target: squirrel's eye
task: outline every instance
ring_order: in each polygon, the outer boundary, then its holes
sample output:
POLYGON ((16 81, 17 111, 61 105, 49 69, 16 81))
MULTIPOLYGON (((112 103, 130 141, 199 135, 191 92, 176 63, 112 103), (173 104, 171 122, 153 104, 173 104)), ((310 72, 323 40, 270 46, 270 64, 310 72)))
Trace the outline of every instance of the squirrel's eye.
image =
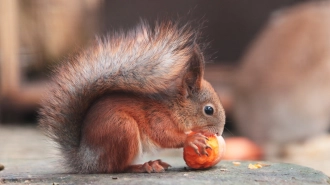
POLYGON ((209 106, 205 106, 204 109, 205 114, 209 115, 213 115, 214 111, 213 107, 209 106))

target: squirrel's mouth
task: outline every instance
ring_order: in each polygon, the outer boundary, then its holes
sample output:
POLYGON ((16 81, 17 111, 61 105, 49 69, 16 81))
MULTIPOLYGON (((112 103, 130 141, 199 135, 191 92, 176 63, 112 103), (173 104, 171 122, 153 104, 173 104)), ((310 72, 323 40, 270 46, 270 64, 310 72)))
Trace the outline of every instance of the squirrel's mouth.
POLYGON ((217 135, 217 136, 221 136, 223 132, 224 127, 220 128, 213 125, 208 125, 206 126, 205 126, 197 128, 192 129, 193 132, 197 132, 201 133, 206 136, 217 135))

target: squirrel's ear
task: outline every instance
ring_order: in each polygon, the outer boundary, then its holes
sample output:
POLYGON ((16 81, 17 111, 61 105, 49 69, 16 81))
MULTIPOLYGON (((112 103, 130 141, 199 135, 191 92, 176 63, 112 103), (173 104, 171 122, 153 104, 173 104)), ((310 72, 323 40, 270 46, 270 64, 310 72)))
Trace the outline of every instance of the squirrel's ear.
POLYGON ((187 68, 183 77, 183 90, 183 95, 188 96, 200 90, 201 88, 201 83, 203 78, 204 72, 204 58, 197 44, 195 44, 193 51, 192 57, 189 59, 187 68))

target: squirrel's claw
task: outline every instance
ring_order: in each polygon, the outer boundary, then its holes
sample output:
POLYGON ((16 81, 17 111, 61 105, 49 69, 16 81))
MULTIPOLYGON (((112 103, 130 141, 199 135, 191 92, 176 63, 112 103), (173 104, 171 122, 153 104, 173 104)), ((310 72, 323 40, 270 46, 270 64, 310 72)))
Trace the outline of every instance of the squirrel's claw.
POLYGON ((162 162, 159 158, 158 160, 152 161, 147 162, 142 165, 145 170, 145 172, 150 173, 154 172, 156 173, 165 172, 165 170, 166 170, 170 167, 172 166, 164 162, 162 162))
POLYGON ((157 162, 166 170, 171 167, 173 167, 169 164, 164 162, 159 159, 155 161, 159 161, 157 162))
POLYGON ((143 168, 144 172, 150 173, 153 172, 153 169, 149 163, 151 161, 147 162, 142 165, 142 170, 143 168))
POLYGON ((189 146, 193 148, 195 152, 199 155, 207 155, 208 157, 208 154, 206 150, 207 149, 209 148, 212 149, 207 143, 208 139, 209 141, 208 137, 205 136, 200 133, 197 133, 193 135, 187 137, 185 144, 185 146, 189 146))
POLYGON ((163 162, 159 159, 158 160, 150 161, 146 162, 143 164, 132 165, 126 168, 125 172, 142 173, 146 173, 144 172, 151 173, 157 173, 164 172, 170 167, 172 166, 167 163, 163 162))

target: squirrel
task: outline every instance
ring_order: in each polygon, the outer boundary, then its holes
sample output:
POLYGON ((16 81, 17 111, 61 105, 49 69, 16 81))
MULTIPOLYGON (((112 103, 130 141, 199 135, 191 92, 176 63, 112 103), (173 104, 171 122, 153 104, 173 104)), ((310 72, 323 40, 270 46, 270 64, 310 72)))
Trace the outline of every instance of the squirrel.
POLYGON ((156 22, 152 28, 146 21, 142 21, 133 29, 126 32, 115 32, 105 37, 95 39, 92 45, 55 68, 48 90, 41 102, 41 107, 39 113, 39 124, 42 130, 58 145, 67 168, 76 173, 160 172, 167 170, 171 165, 160 160, 150 161, 143 164, 131 164, 139 155, 152 149, 171 148, 180 148, 187 145, 192 146, 199 155, 207 155, 206 149, 210 147, 206 143, 209 135, 221 135, 223 131, 225 122, 225 113, 217 94, 209 83, 203 79, 205 62, 202 50, 202 45, 198 43, 200 31, 192 28, 191 24, 182 25, 178 22, 172 21, 156 22), (196 134, 188 136, 193 130, 196 134))

